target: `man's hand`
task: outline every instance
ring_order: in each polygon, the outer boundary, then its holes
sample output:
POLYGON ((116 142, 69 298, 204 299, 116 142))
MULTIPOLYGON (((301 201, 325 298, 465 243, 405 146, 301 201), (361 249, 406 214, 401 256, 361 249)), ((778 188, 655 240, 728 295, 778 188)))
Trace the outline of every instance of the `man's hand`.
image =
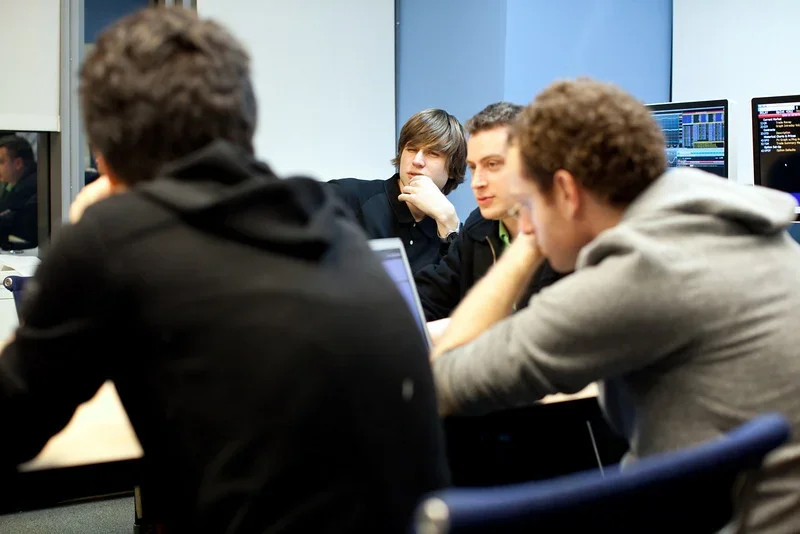
POLYGON ((410 182, 402 188, 398 200, 411 204, 437 222, 439 238, 444 238, 452 232, 458 231, 459 223, 455 208, 430 178, 421 174, 412 178, 410 182))
POLYGON ((520 232, 511 244, 514 249, 523 249, 520 253, 530 258, 531 261, 534 267, 538 267, 538 265, 544 258, 535 235, 536 234, 528 234, 520 232))
POLYGON ((76 197, 74 201, 70 206, 69 215, 70 222, 74 224, 78 222, 87 208, 91 205, 110 196, 114 193, 114 187, 107 176, 101 176, 93 182, 83 188, 76 197))

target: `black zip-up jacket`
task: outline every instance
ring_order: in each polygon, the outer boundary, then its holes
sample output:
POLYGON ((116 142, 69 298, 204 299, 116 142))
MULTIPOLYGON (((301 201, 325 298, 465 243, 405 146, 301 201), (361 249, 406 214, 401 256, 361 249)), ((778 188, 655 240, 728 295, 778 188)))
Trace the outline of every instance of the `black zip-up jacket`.
MULTIPOLYGON (((503 249, 503 244, 499 236, 499 221, 483 219, 479 209, 475 209, 469 216, 457 238, 451 245, 445 257, 437 264, 426 267, 415 275, 415 279, 420 299, 428 321, 436 320, 448 317, 473 285, 482 277, 498 259, 503 249)), ((517 305, 517 310, 526 307, 531 297, 545 287, 564 277, 552 269, 546 260, 537 270, 527 290, 517 305)))
POLYGON ((404 533, 420 496, 449 483, 427 349, 407 306, 348 212, 317 181, 301 178, 282 180, 246 153, 220 141, 170 167, 163 176, 91 206, 78 224, 60 230, 27 290, 21 311, 23 323, 0 357, 0 413, 6 437, 0 441, 0 464, 15 465, 33 457, 68 423, 78 405, 92 397, 105 380, 113 381, 142 446, 146 515, 167 525, 169 532, 404 533))
POLYGON ((414 273, 429 265, 437 263, 447 252, 449 243, 438 236, 437 222, 428 216, 419 222, 415 221, 406 203, 397 199, 400 194, 399 173, 386 180, 363 180, 352 178, 332 180, 326 183, 352 211, 362 228, 370 239, 398 237, 402 240, 411 268, 414 273))

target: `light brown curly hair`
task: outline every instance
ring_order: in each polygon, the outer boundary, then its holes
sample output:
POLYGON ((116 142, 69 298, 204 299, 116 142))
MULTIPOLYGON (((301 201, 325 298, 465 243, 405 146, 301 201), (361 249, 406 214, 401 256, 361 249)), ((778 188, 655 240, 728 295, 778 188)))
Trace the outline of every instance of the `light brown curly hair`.
POLYGON ((645 106, 628 93, 615 85, 584 78, 556 82, 541 92, 519 116, 512 131, 512 137, 519 147, 525 177, 534 181, 542 192, 549 193, 553 185, 553 176, 559 169, 570 172, 579 184, 612 205, 627 206, 666 170, 665 140, 662 131, 645 106))

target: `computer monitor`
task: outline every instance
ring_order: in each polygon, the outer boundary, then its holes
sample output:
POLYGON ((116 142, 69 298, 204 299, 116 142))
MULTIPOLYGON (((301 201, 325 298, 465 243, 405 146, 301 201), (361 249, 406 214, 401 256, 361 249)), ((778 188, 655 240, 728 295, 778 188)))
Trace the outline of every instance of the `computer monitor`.
POLYGON ((800 243, 800 222, 794 222, 789 226, 788 231, 789 235, 797 242, 800 243))
POLYGON ((402 241, 398 238, 387 238, 385 239, 374 239, 369 242, 371 247, 375 252, 389 275, 404 298, 428 346, 432 346, 428 331, 424 313, 416 288, 412 272, 402 241))
POLYGON ((783 191, 791 194, 800 202, 800 95, 752 98, 751 105, 753 145, 754 184, 783 191))
POLYGON ((729 177, 729 166, 728 119, 729 111, 728 100, 710 100, 705 101, 652 104, 647 106, 663 131, 666 142, 665 150, 669 167, 689 167, 698 168, 725 178, 729 177))

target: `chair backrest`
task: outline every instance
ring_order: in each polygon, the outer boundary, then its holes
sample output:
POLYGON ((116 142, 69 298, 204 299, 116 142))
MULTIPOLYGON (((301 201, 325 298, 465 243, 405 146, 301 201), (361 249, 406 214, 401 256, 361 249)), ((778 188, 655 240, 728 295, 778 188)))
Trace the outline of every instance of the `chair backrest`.
POLYGON ((451 488, 431 494, 418 507, 413 530, 418 534, 437 534, 587 531, 624 533, 629 532, 716 532, 732 519, 734 493, 740 475, 761 465, 764 456, 787 441, 790 434, 790 425, 782 415, 769 414, 754 419, 720 438, 686 449, 645 458, 623 470, 606 471, 605 477, 598 471, 590 471, 544 481, 485 488, 451 488))
POLYGON ((22 299, 24 285, 30 277, 20 276, 8 276, 3 280, 3 285, 12 293, 17 311, 19 313, 20 306, 22 299))

